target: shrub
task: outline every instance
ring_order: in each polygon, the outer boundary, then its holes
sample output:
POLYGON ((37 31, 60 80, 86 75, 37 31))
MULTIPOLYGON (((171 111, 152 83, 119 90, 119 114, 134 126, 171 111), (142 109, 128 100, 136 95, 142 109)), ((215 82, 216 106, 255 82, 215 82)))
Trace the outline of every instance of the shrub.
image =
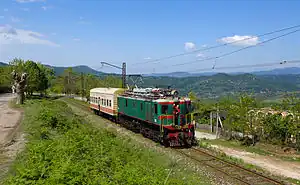
MULTIPOLYGON (((125 139, 121 139, 113 133, 107 131, 96 129, 88 124, 81 124, 83 121, 70 110, 64 103, 57 101, 42 101, 34 100, 35 103, 26 108, 26 116, 25 123, 26 129, 31 131, 27 148, 18 158, 13 169, 14 172, 6 179, 6 184, 163 184, 168 175, 169 161, 163 157, 159 157, 154 153, 148 150, 144 150, 125 139)), ((199 184, 200 179, 195 179, 190 173, 184 172, 181 173, 177 172, 176 175, 171 175, 168 180, 168 184, 199 184), (185 176, 188 179, 184 180, 185 176)), ((202 182, 206 183, 204 178, 202 182)))

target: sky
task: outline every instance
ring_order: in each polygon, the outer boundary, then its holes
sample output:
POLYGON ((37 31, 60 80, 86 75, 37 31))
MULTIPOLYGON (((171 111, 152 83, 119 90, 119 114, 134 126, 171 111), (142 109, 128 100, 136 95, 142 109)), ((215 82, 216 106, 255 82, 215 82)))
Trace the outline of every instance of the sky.
MULTIPOLYGON (((199 1, 193 0, 152 0, 137 0, 125 1, 112 0, 108 1, 102 0, 1 0, 0 7, 0 61, 8 62, 14 58, 38 61, 42 63, 57 66, 64 66, 87 65, 97 70, 120 73, 120 70, 101 64, 102 61, 121 66, 122 62, 126 62, 128 74, 162 73, 180 71, 194 72, 211 71, 218 71, 218 67, 272 63, 300 59, 300 31, 272 41, 267 43, 260 43, 272 38, 300 28, 300 27, 282 32, 262 37, 257 36, 265 33, 300 24, 300 1, 288 0, 234 1, 224 0, 199 1), (205 60, 248 46, 255 46, 227 56, 211 60, 205 60), (226 46, 204 51, 199 50, 216 45, 237 41, 241 41, 226 46), (175 55, 185 53, 186 55, 165 60, 153 62, 154 59, 175 55)), ((224 72, 237 71, 259 70, 263 68, 249 68, 228 69, 224 72)), ((286 64, 285 67, 296 66, 298 64, 286 64)))

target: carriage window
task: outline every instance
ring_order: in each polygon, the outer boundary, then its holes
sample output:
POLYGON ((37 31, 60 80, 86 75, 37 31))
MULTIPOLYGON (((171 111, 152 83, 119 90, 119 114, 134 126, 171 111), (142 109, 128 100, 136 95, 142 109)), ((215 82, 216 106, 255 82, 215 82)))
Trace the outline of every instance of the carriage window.
POLYGON ((127 99, 125 100, 126 108, 128 106, 128 102, 127 99))
POLYGON ((168 105, 162 105, 162 109, 161 113, 164 114, 168 114, 168 105))
POLYGON ((156 115, 157 113, 157 104, 154 104, 154 111, 156 115))
POLYGON ((107 106, 109 106, 109 100, 107 100, 107 106))
POLYGON ((109 100, 109 104, 110 108, 112 105, 111 104, 111 100, 109 100))
POLYGON ((142 112, 143 109, 143 105, 144 104, 140 103, 140 108, 142 112))
POLYGON ((101 104, 104 105, 103 101, 103 97, 101 100, 101 104))

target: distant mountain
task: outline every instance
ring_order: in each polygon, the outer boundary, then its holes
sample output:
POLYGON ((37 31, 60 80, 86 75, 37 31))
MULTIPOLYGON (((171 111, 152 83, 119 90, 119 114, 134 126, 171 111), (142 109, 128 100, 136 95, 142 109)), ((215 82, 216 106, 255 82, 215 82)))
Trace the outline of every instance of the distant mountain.
POLYGON ((142 75, 148 77, 150 76, 155 77, 181 77, 179 78, 185 77, 202 76, 209 76, 217 74, 218 73, 213 72, 197 73, 180 72, 172 72, 170 73, 158 73, 146 74, 142 75))
MULTIPOLYGON (((210 72, 196 73, 182 72, 178 71, 178 72, 165 73, 161 73, 143 74, 144 77, 174 77, 183 78, 188 77, 207 76, 212 76, 218 74, 218 72, 210 72)), ((62 74, 64 70, 70 67, 72 67, 73 71, 74 71, 78 73, 84 72, 82 73, 87 73, 99 76, 108 74, 91 68, 85 65, 72 66, 66 67, 60 67, 47 65, 45 66, 50 67, 54 69, 56 75, 58 75, 62 74)), ((289 67, 285 68, 279 68, 271 70, 265 71, 259 71, 249 72, 249 74, 252 74, 260 76, 263 75, 285 75, 300 74, 300 68, 298 67, 289 67)), ((231 73, 226 73, 232 75, 246 74, 243 72, 229 72, 231 73)), ((2 62, 1 63, 0 61, 0 66, 5 66, 9 64, 2 62)), ((119 75, 117 74, 110 74, 113 75, 119 75)))
MULTIPOLYGON (((205 76, 210 76, 218 74, 217 72, 209 72, 197 73, 179 72, 173 72, 171 73, 158 73, 146 74, 143 76, 161 77, 165 76, 166 77, 188 77, 205 76)), ((264 71, 259 71, 249 72, 250 74, 259 75, 283 75, 296 74, 300 74, 300 68, 296 67, 287 67, 289 68, 272 69, 274 70, 264 71)), ((229 72, 231 73, 226 73, 228 74, 235 75, 244 74, 246 73, 240 72, 229 72)))
POLYGON ((6 63, 0 62, 0 67, 3 66, 9 65, 6 63))
MULTIPOLYGON (((81 72, 87 74, 92 74, 98 76, 105 74, 106 73, 104 73, 100 71, 95 70, 87 66, 83 65, 78 65, 80 66, 72 66, 72 69, 74 72, 81 73, 81 72)), ((65 70, 69 68, 70 67, 59 67, 46 65, 46 66, 54 69, 55 75, 61 75, 64 71, 65 70)))
POLYGON ((262 71, 252 72, 252 74, 259 75, 283 75, 296 74, 300 74, 300 68, 296 67, 290 67, 288 68, 283 68, 275 69, 267 71, 262 71))

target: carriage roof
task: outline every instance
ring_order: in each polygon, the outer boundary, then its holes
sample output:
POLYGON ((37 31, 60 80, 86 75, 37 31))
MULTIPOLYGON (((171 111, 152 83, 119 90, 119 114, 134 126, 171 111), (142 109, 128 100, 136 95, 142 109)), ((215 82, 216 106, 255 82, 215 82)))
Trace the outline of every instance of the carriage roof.
POLYGON ((94 88, 90 90, 90 93, 94 93, 107 94, 115 94, 116 92, 124 90, 125 89, 119 88, 94 88))

